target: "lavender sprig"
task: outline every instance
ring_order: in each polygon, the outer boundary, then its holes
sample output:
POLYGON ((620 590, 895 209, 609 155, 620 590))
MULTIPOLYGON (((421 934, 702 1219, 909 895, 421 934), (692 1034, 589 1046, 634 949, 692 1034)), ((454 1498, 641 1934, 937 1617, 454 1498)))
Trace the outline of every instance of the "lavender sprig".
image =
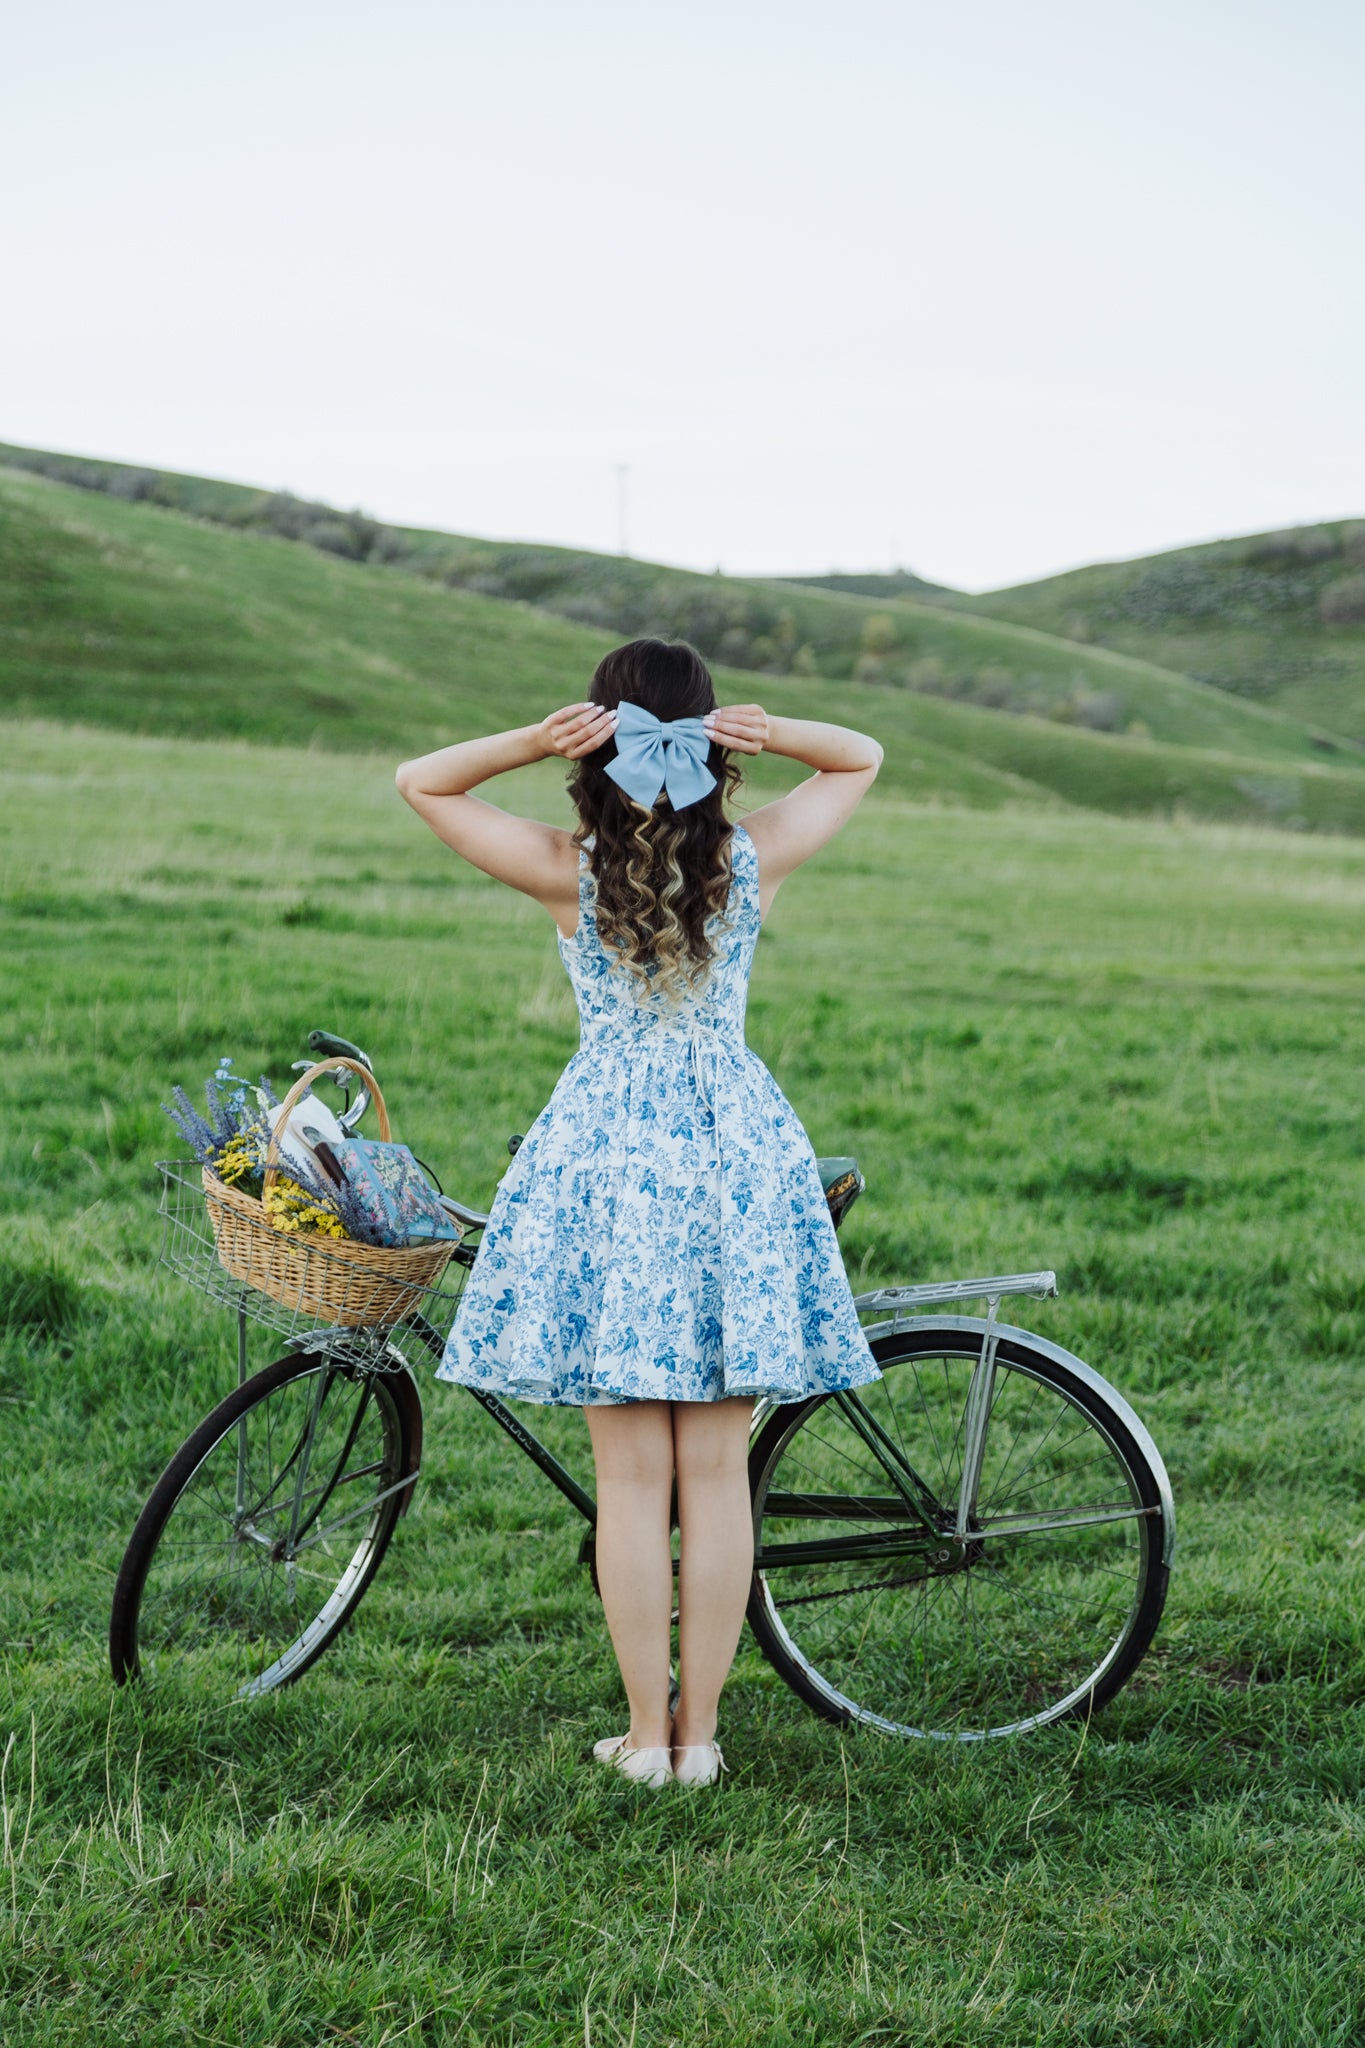
POLYGON ((198 1161, 209 1165, 220 1147, 213 1131, 196 1109, 182 1086, 176 1086, 172 1092, 172 1103, 161 1105, 166 1114, 170 1116, 198 1161))
POLYGON ((267 1109, 278 1107, 279 1099, 267 1077, 262 1075, 256 1089, 231 1072, 231 1062, 226 1055, 205 1087, 207 1118, 198 1111, 182 1086, 173 1088, 171 1104, 162 1103, 199 1163, 213 1166, 225 1147, 233 1138, 243 1135, 264 1118, 267 1109), (231 1083, 235 1084, 231 1095, 224 1104, 221 1089, 231 1083))

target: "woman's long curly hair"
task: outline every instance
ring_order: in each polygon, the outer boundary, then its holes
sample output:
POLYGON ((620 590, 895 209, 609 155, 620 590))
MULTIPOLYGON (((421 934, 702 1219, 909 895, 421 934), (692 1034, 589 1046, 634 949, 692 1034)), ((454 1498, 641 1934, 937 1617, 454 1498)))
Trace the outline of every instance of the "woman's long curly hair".
MULTIPOLYGON (((730 884, 732 827, 724 807, 742 780, 740 767, 719 745, 712 744, 707 759, 717 787, 677 813, 663 790, 651 810, 634 802, 604 771, 617 752, 614 738, 576 762, 567 788, 581 821, 573 836, 580 847, 590 839, 589 864, 596 886, 596 923, 603 942, 640 979, 639 995, 652 991, 673 1005, 704 982, 716 949, 706 930, 708 920, 725 909, 730 884)), ((628 699, 665 721, 704 715, 716 707, 714 684, 702 656, 688 643, 647 638, 626 643, 603 658, 592 679, 589 701, 612 708, 628 699)))

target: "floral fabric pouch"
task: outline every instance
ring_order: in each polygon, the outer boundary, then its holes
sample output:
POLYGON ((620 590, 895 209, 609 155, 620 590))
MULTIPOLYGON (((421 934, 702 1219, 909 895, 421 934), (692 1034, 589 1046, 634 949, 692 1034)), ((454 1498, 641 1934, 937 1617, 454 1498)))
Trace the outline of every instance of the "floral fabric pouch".
POLYGON ((401 1144, 350 1138, 331 1147, 355 1197, 364 1210, 373 1232, 372 1243, 392 1247, 459 1238, 461 1230, 445 1211, 408 1147, 401 1144))

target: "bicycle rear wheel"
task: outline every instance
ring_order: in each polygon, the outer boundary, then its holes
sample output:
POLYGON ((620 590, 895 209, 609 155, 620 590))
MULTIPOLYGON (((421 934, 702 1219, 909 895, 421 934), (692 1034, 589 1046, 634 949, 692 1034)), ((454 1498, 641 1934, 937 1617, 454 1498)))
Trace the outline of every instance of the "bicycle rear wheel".
POLYGON ((266 1367, 230 1394, 196 1429, 172 1458, 138 1519, 116 1582, 110 1628, 110 1661, 117 1683, 175 1668, 242 1698, 263 1694, 298 1678, 321 1655, 350 1617, 377 1572, 420 1465, 421 1405, 407 1369, 364 1372, 341 1357, 291 1354, 266 1367))
POLYGON ((774 1410, 750 1453, 757 1559, 747 1618, 764 1654, 803 1700, 829 1720, 863 1722, 896 1736, 972 1740, 1018 1733, 1100 1707, 1125 1683, 1151 1641, 1165 1601, 1171 1540, 1170 1496, 1160 1458, 1126 1405, 1076 1358, 1019 1330, 1001 1330, 975 1511, 962 1535, 956 1528, 969 1386, 981 1352, 984 1322, 953 1316, 872 1342, 884 1378, 873 1385, 774 1410))

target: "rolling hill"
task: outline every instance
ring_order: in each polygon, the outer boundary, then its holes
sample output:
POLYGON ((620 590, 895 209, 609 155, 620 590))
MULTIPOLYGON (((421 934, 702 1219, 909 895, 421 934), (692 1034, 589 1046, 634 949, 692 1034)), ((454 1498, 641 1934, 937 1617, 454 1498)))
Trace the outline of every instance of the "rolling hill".
POLYGON ((632 558, 384 525, 361 514, 239 485, 0 444, 0 463, 74 487, 93 500, 178 511, 241 533, 286 538, 333 559, 398 570, 452 590, 517 602, 620 638, 645 633, 688 638, 712 661, 762 674, 861 681, 1089 729, 1255 757, 1310 761, 1333 751, 1333 736, 1144 659, 1000 617, 962 615, 953 593, 867 595, 859 590, 697 574, 632 558))
MULTIPOLYGON (((330 546, 298 544, 222 508, 163 506, 154 495, 57 483, 26 468, 0 472, 0 710, 153 734, 239 738, 395 757, 504 722, 528 720, 581 693, 600 654, 630 626, 608 629, 392 562, 350 559, 330 546)), ((1350 758, 1327 763, 1303 725, 1104 650, 1088 651, 1086 675, 1116 677, 1141 694, 1147 732, 1117 735, 905 688, 877 655, 853 678, 718 670, 720 689, 732 699, 761 695, 776 710, 866 724, 888 747, 882 787, 914 798, 978 805, 1059 803, 1120 813, 1173 813, 1365 833, 1365 775, 1350 758)), ((1044 667, 1076 659, 1073 649, 1037 631, 914 605, 914 627, 930 645, 1044 667)), ((872 602, 829 592, 797 593, 806 619, 824 605, 862 621, 885 616, 872 602)), ((657 576, 669 591, 713 580, 587 556, 600 575, 657 576)), ((757 787, 779 785, 789 772, 783 763, 759 762, 757 787)), ((547 551, 507 549, 512 564, 547 551)), ((437 536, 456 550, 479 545, 437 536)))
POLYGON ((932 600, 956 611, 1025 625, 1093 650, 1102 647, 1184 673, 1244 701, 1266 705, 1365 744, 1365 520, 1351 520, 1218 541, 1132 561, 1100 564, 1025 585, 970 597, 945 591, 932 600))

